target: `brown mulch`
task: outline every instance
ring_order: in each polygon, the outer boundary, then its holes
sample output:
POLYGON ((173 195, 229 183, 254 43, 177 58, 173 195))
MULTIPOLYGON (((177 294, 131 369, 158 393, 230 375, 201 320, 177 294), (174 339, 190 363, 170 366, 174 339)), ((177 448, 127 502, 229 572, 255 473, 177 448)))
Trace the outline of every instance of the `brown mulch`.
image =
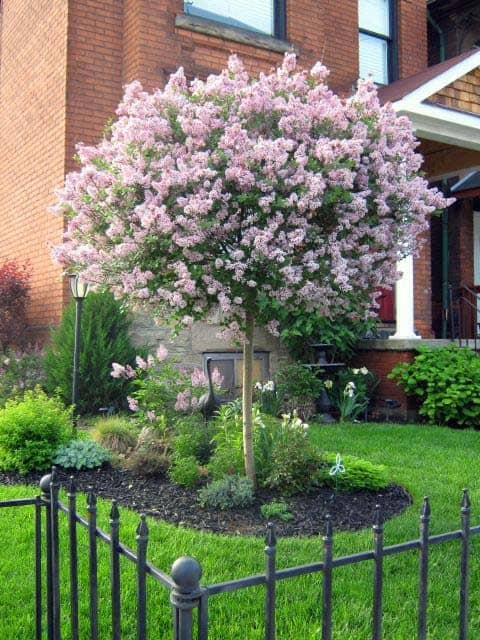
MULTIPOLYGON (((91 485, 96 495, 105 499, 117 499, 119 505, 163 520, 172 524, 219 533, 242 535, 264 535, 266 522, 259 509, 262 505, 280 497, 275 492, 259 489, 254 504, 247 508, 223 511, 200 508, 197 501, 197 491, 172 484, 166 478, 136 476, 132 472, 108 467, 98 469, 73 472, 78 490, 85 491, 91 485)), ((339 492, 336 496, 331 489, 320 488, 310 493, 299 494, 285 499, 294 518, 289 522, 275 521, 277 533, 283 536, 310 536, 322 533, 325 516, 330 513, 335 530, 355 530, 372 526, 375 506, 380 505, 384 519, 390 518, 404 511, 412 502, 406 489, 397 485, 391 485, 380 491, 339 492)), ((0 473, 0 485, 28 484, 37 485, 43 474, 34 472, 24 476, 14 473, 0 473)), ((71 474, 59 469, 58 478, 61 485, 66 489, 71 474)), ((80 498, 79 505, 81 510, 82 503, 80 498)))

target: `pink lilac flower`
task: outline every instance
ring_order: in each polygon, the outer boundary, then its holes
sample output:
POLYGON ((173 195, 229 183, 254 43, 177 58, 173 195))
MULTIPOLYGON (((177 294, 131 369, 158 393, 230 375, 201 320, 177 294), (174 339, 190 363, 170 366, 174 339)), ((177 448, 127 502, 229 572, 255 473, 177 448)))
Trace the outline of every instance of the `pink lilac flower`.
POLYGON ((127 396, 128 406, 131 411, 135 412, 139 411, 139 405, 137 400, 129 396, 127 396))
POLYGON ((160 344, 156 352, 156 358, 160 361, 161 361, 165 360, 168 356, 168 351, 164 345, 160 344))

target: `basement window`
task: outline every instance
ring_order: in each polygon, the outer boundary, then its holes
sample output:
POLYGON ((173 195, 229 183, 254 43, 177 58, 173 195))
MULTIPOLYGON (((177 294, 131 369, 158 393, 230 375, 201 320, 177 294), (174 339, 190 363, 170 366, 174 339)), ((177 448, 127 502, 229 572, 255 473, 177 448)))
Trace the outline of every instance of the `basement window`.
MULTIPOLYGON (((217 368, 223 377, 222 387, 222 391, 230 400, 238 395, 242 387, 243 365, 243 354, 240 352, 209 352, 202 355, 203 367, 206 374, 206 360, 211 357, 211 371, 217 368)), ((253 371, 253 382, 260 381, 266 381, 269 377, 269 352, 255 352, 254 356, 253 371)))

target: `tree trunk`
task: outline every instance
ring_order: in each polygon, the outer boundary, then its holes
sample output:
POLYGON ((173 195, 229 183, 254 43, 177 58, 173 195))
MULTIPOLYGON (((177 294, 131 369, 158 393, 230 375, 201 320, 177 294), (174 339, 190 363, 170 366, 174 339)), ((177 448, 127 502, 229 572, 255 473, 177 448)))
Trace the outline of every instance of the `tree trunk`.
POLYGON ((245 469, 246 477, 250 479, 255 487, 256 484, 255 465, 254 459, 252 417, 253 375, 253 363, 254 349, 253 345, 254 323, 254 318, 252 314, 247 313, 246 320, 246 338, 243 350, 243 388, 242 392, 243 422, 243 442, 245 469))

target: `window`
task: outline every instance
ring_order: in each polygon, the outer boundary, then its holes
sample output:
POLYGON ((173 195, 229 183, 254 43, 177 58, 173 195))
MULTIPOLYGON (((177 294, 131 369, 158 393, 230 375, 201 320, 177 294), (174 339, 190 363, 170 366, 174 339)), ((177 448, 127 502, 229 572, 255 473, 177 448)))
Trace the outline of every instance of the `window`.
POLYGON ((184 0, 185 13, 202 17, 236 27, 251 30, 281 38, 285 38, 285 0, 242 0, 184 0))
MULTIPOLYGON (((243 354, 239 352, 211 352, 203 354, 203 365, 205 373, 207 358, 211 358, 211 366, 212 372, 216 367, 223 377, 222 388, 228 398, 234 398, 238 393, 242 386, 243 366, 243 354)), ((253 371, 253 381, 264 380, 268 380, 269 374, 269 352, 255 352, 254 356, 253 371)))
POLYGON ((364 79, 371 75, 376 84, 384 85, 396 79, 396 56, 394 30, 395 32, 394 0, 359 0, 358 8, 359 18, 359 56, 360 78, 364 79))

